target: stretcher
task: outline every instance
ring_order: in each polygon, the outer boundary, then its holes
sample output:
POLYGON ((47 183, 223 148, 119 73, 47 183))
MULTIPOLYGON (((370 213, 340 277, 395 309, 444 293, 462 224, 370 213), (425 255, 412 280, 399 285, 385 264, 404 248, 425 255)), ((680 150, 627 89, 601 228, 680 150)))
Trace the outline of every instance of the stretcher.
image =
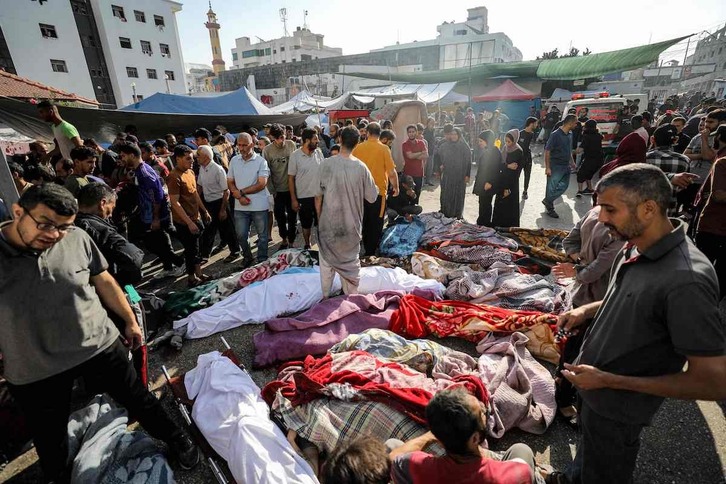
MULTIPOLYGON (((225 466, 220 466, 218 461, 223 460, 213 449, 199 430, 191 417, 191 411, 194 401, 188 397, 184 383, 184 379, 185 373, 177 376, 171 377, 166 367, 162 365, 162 370, 167 384, 174 397, 177 406, 187 426, 191 436, 199 447, 208 465, 216 480, 220 484, 233 484, 236 482, 231 476, 225 466)), ((221 354, 228 358, 243 371, 248 372, 224 337, 220 337, 225 349, 221 354)))

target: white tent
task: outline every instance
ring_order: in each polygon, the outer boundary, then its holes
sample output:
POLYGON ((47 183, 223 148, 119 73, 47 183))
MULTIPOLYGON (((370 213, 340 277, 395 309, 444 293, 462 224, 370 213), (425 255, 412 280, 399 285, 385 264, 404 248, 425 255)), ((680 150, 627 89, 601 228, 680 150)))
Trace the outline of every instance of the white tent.
POLYGON ((376 98, 390 98, 394 100, 401 99, 419 100, 427 104, 436 103, 443 99, 452 91, 456 84, 454 81, 449 83, 429 84, 395 84, 387 86, 363 89, 358 90, 351 93, 356 101, 367 103, 373 102, 376 98))
POLYGON ((306 91, 301 91, 288 101, 277 106, 270 108, 273 113, 278 114, 286 114, 298 112, 309 112, 318 110, 339 109, 343 108, 349 97, 347 93, 334 99, 327 97, 319 96, 315 96, 306 91))

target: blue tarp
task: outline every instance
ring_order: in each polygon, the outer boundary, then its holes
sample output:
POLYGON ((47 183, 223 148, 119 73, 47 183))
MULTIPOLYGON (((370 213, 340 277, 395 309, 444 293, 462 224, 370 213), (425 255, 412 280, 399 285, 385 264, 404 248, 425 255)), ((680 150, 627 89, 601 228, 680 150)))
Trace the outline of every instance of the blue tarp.
POLYGON ((245 87, 229 93, 217 96, 194 97, 192 96, 157 93, 136 103, 121 108, 122 111, 144 112, 152 113, 192 114, 247 115, 272 114, 270 110, 255 98, 247 89, 245 87))
MULTIPOLYGON (((530 107, 535 106, 536 117, 538 116, 541 108, 541 101, 539 97, 532 100, 512 101, 499 101, 471 103, 475 113, 486 111, 492 113, 498 108, 510 118, 510 125, 506 129, 516 128, 523 129, 525 120, 530 114, 530 107)), ((504 125, 501 130, 505 130, 504 125)))

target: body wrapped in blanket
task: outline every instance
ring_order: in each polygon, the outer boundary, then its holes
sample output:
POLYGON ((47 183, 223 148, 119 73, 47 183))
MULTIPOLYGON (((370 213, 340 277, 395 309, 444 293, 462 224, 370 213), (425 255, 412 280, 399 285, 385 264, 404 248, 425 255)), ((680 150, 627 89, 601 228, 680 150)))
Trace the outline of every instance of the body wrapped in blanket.
POLYGON ((240 483, 279 484, 318 484, 317 479, 308 463, 297 454, 282 432, 269 418, 269 408, 260 396, 260 391, 249 375, 236 366, 231 360, 217 352, 199 355, 197 367, 185 374, 184 383, 188 396, 195 400, 192 416, 196 425, 214 450, 226 460, 235 480, 240 483))
POLYGON ((362 351, 353 351, 337 354, 329 354, 319 359, 309 356, 302 362, 292 362, 284 366, 277 379, 267 384, 262 391, 263 398, 270 404, 274 402, 278 393, 290 401, 293 406, 301 405, 320 398, 334 398, 346 401, 371 400, 385 403, 398 410, 420 423, 425 423, 425 408, 435 392, 456 385, 463 385, 480 400, 486 412, 489 400, 487 392, 480 378, 474 374, 467 374, 437 379, 429 378, 424 374, 397 363, 389 362, 362 351))
POLYGON ((406 337, 421 338, 432 334, 438 337, 458 337, 477 343, 490 332, 504 333, 523 332, 530 338, 527 347, 533 355, 554 363, 559 362, 559 350, 554 340, 552 329, 556 324, 557 316, 547 313, 507 309, 481 304, 474 304, 458 301, 429 301, 410 294, 403 297, 399 303, 399 309, 392 315, 390 330, 406 337))

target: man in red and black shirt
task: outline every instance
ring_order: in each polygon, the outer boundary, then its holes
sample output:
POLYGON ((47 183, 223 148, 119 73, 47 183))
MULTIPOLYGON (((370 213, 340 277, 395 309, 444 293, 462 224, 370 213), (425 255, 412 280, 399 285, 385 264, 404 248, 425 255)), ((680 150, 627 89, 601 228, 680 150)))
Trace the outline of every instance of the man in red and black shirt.
POLYGON ((420 195, 424 174, 425 165, 428 154, 427 144, 425 140, 417 138, 417 128, 414 124, 407 126, 407 132, 408 140, 403 143, 402 150, 404 161, 404 165, 403 174, 413 177, 416 189, 417 200, 420 195))

